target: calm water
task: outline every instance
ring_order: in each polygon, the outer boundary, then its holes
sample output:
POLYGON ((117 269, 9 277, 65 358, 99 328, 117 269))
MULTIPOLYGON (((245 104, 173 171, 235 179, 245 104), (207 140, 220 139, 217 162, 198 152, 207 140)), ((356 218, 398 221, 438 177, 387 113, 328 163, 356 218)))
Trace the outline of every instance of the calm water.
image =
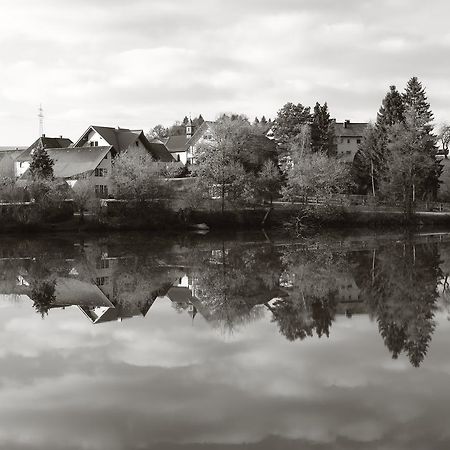
POLYGON ((450 288, 446 281, 450 271, 450 234, 425 234, 417 236, 359 234, 351 236, 324 235, 295 242, 260 234, 223 239, 212 236, 191 236, 163 241, 137 233, 96 237, 0 238, 1 291, 0 295, 0 449, 181 449, 239 449, 450 449, 450 288))

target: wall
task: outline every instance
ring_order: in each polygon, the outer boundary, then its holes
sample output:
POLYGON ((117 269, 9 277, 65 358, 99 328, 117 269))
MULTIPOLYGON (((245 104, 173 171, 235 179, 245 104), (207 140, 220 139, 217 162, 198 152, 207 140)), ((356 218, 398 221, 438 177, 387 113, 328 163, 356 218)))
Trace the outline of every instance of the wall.
POLYGON ((354 157, 358 149, 359 145, 362 140, 362 137, 351 137, 339 136, 336 138, 337 142, 337 156, 341 158, 347 162, 353 162, 354 157))

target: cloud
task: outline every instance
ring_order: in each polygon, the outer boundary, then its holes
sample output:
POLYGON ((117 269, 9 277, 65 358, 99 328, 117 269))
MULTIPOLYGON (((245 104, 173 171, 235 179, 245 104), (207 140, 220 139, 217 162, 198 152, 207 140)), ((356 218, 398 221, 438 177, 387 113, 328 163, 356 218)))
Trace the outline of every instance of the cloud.
POLYGON ((45 128, 48 135, 66 134, 75 141, 90 123, 148 128, 160 122, 168 125, 190 113, 213 119, 222 111, 237 111, 251 116, 273 116, 286 101, 301 102, 307 105, 327 101, 333 115, 339 120, 346 118, 362 121, 373 118, 389 85, 396 84, 401 90, 410 76, 418 75, 425 84, 438 121, 446 119, 450 112, 450 94, 441 90, 448 77, 450 63, 444 58, 450 44, 446 20, 450 7, 444 0, 433 1, 433 15, 429 14, 429 5, 419 0, 405 1, 382 0, 378 2, 351 0, 345 2, 300 0, 262 1, 194 0, 190 2, 131 0, 127 2, 97 0, 67 1, 43 0, 35 4, 25 0, 1 2, 0 9, 3 25, 0 31, 0 127, 2 144, 28 145, 34 140, 38 128, 37 107, 42 101, 45 112, 45 128))

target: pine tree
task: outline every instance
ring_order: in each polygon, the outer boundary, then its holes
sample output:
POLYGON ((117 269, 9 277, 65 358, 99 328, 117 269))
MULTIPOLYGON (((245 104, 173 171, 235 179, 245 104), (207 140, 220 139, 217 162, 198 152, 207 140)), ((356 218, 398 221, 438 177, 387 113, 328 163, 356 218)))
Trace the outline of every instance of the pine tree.
POLYGON ((257 116, 256 116, 254 120, 254 125, 259 125, 260 123, 260 122, 257 116))
POLYGON ((334 134, 333 122, 330 116, 327 103, 322 106, 317 102, 314 108, 311 129, 311 150, 314 152, 319 152, 325 155, 330 156, 335 155, 334 134))
POLYGON ((391 85, 389 91, 386 95, 382 102, 382 104, 377 115, 376 127, 382 132, 385 133, 388 127, 393 125, 396 123, 400 123, 404 121, 405 107, 401 94, 397 90, 395 85, 391 85))
POLYGON ((408 82, 403 97, 404 109, 413 111, 416 126, 421 127, 425 133, 431 134, 433 127, 431 123, 434 117, 426 96, 425 90, 417 77, 412 77, 408 82))
POLYGON ((260 121, 260 122, 262 125, 266 125, 267 124, 267 120, 264 115, 263 115, 260 121))
POLYGON ((201 114, 198 117, 197 122, 197 126, 199 126, 203 124, 204 123, 204 119, 201 114))
POLYGON ((41 144, 37 149, 33 152, 29 169, 31 174, 34 179, 52 179, 54 174, 53 173, 53 168, 54 162, 49 156, 47 152, 41 144))
POLYGON ((436 143, 438 138, 433 134, 433 128, 432 121, 434 117, 427 99, 425 89, 417 77, 412 77, 408 82, 403 96, 403 100, 405 109, 405 115, 407 115, 411 125, 417 130, 422 142, 422 150, 428 157, 433 159, 434 163, 432 167, 424 180, 424 186, 428 195, 434 198, 436 197, 439 189, 439 179, 443 169, 440 161, 436 159, 437 149, 436 143))

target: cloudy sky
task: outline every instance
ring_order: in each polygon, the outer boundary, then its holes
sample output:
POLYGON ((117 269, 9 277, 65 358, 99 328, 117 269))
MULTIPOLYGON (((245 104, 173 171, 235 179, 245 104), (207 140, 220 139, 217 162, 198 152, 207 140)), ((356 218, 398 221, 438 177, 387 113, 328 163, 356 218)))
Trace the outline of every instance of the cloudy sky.
POLYGON ((422 0, 211 0, 38 0, 1 0, 0 8, 0 145, 29 145, 38 135, 38 106, 43 103, 46 135, 66 135, 75 141, 89 124, 118 126, 148 129, 157 123, 170 124, 190 113, 213 120, 219 112, 231 111, 244 113, 253 119, 254 115, 273 117, 286 101, 300 102, 306 105, 328 101, 333 116, 340 120, 366 121, 373 118, 389 85, 396 84, 401 90, 410 76, 417 75, 426 87, 437 123, 450 118, 450 88, 447 81, 450 70, 447 54, 450 46, 450 30, 448 26, 449 3, 445 0, 426 2, 422 0))

